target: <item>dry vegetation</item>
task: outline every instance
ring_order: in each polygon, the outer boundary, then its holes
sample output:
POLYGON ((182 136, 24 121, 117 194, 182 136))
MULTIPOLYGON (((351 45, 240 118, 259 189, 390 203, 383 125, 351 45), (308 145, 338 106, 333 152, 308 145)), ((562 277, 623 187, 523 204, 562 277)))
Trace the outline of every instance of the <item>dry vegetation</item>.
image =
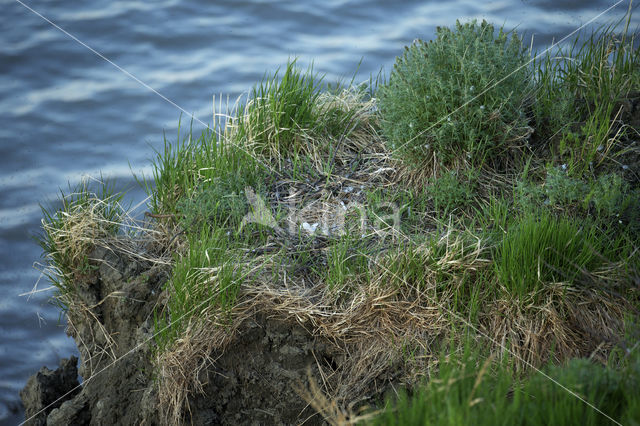
MULTIPOLYGON (((236 113, 215 131, 167 145, 156 159, 154 182, 146 182, 151 197, 149 221, 126 233, 119 221, 124 217, 111 195, 72 197, 60 212, 45 219, 45 249, 52 257, 52 276, 71 320, 92 307, 78 305, 74 286, 90 248, 96 245, 126 249, 130 254, 173 267, 173 277, 165 287, 164 303, 157 311, 155 351, 160 401, 166 423, 174 424, 188 419, 190 397, 202 391, 207 369, 217 361, 212 354, 224 352, 243 323, 258 312, 302 325, 313 336, 333 343, 344 355, 339 365, 316 364, 320 375, 297 387, 301 395, 333 425, 372 420, 375 415, 358 411, 363 405, 382 404, 383 391, 390 386, 409 389, 436 375, 446 349, 455 355, 464 345, 503 363, 517 381, 539 367, 583 356, 606 365, 614 349, 633 346, 624 340, 628 319, 638 314, 638 231, 624 209, 612 215, 593 215, 593 209, 575 202, 548 204, 547 172, 570 156, 575 177, 590 186, 597 178, 578 173, 580 158, 566 146, 577 133, 567 128, 565 136, 544 141, 520 134, 501 161, 468 160, 449 155, 442 162, 436 150, 409 161, 396 153, 383 129, 373 88, 345 88, 319 93, 317 77, 288 65, 283 79, 266 79, 236 113), (545 213, 562 226, 560 218, 584 221, 579 231, 562 242, 541 239, 542 251, 527 242, 507 247, 506 236, 527 231, 525 216, 545 213), (533 258, 532 267, 505 271, 498 266, 506 257, 523 255, 533 258), (567 260, 562 251, 577 240, 596 255, 567 260), (525 185, 535 189, 521 197, 517 189, 525 185), (559 143, 565 151, 552 155, 559 143), (621 223, 609 226, 613 217, 621 223)), ((632 129, 616 112, 606 119, 610 145, 626 145, 624 151, 604 151, 599 174, 609 173, 620 159, 637 155, 632 129)), ((621 174, 620 198, 637 197, 637 168, 621 174)), ((545 89, 525 86, 527 103, 545 89)), ((472 396, 485 373, 483 368, 471 390, 472 396)))

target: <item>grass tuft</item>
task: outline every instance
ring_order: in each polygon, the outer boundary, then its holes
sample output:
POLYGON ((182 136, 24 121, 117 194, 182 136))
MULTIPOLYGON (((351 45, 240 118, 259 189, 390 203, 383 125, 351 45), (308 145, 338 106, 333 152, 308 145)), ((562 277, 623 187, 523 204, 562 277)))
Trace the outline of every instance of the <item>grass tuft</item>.
POLYGON ((563 366, 547 366, 544 372, 534 373, 522 380, 515 380, 506 362, 495 362, 491 356, 487 358, 478 350, 470 350, 468 346, 462 353, 443 354, 438 365, 438 371, 428 382, 411 394, 403 391, 396 401, 388 401, 385 410, 373 420, 365 423, 376 425, 480 425, 508 424, 537 425, 543 424, 568 425, 580 424, 589 425, 610 424, 610 418, 618 419, 625 424, 634 424, 640 402, 635 387, 640 379, 640 358, 636 351, 621 370, 597 365, 586 359, 576 359, 563 366), (583 400, 592 406, 587 406, 583 400))
POLYGON ((598 167, 605 166, 610 169, 615 165, 624 164, 630 151, 637 151, 626 136, 627 132, 635 133, 638 129, 623 123, 623 115, 629 115, 628 99, 640 88, 640 51, 634 34, 628 33, 631 14, 627 14, 624 30, 619 30, 620 23, 601 27, 584 40, 577 37, 569 47, 561 46, 534 61, 534 73, 537 84, 536 99, 533 105, 536 125, 537 140, 550 147, 557 158, 558 163, 565 164, 571 176, 580 177, 592 174, 598 167))
POLYGON ((163 311, 156 315, 155 322, 156 333, 155 338, 159 354, 167 350, 207 310, 218 310, 222 312, 221 317, 228 314, 235 303, 241 283, 242 265, 238 262, 229 246, 225 233, 219 230, 204 230, 199 234, 190 234, 188 253, 177 258, 173 271, 172 279, 166 284, 166 289, 171 296, 163 311))
POLYGON ((539 289, 542 283, 555 282, 571 282, 581 274, 595 269, 601 262, 599 254, 602 250, 600 242, 590 226, 580 227, 572 221, 564 218, 557 218, 548 213, 544 212, 539 215, 529 214, 517 222, 504 237, 497 256, 496 271, 502 283, 515 294, 522 296, 539 289))
POLYGON ((124 216, 125 209, 120 204, 124 194, 115 192, 111 183, 103 181, 98 182, 97 192, 91 191, 86 180, 73 188, 71 186, 68 193, 61 191, 58 205, 49 207, 41 206, 43 215, 42 224, 42 234, 37 238, 48 265, 44 272, 59 292, 58 300, 65 310, 75 292, 75 280, 91 271, 88 255, 98 242, 114 236, 119 232, 124 216))

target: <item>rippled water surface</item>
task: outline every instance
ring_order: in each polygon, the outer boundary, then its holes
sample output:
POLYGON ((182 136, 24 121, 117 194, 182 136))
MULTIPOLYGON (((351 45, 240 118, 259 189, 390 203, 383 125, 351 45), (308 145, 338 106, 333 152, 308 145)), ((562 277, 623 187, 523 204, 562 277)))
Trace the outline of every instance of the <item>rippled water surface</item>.
MULTIPOLYGON (((180 110, 140 83, 148 85, 203 122, 211 124, 212 96, 219 93, 234 99, 247 90, 267 72, 273 72, 294 56, 304 65, 313 61, 315 70, 326 74, 325 81, 350 80, 362 59, 356 81, 363 81, 383 68, 388 71, 401 48, 416 38, 432 39, 436 26, 450 26, 458 19, 483 19, 535 36, 534 43, 540 49, 566 35, 615 3, 611 1, 528 0, 476 1, 284 1, 223 1, 200 4, 192 0, 147 2, 123 1, 64 2, 0 0, 0 423, 15 424, 23 418, 18 393, 28 377, 44 365, 54 369, 59 359, 76 352, 59 323, 59 310, 47 302, 53 293, 45 290, 29 297, 19 295, 32 290, 40 275, 33 265, 42 254, 31 236, 39 232, 40 203, 54 203, 58 190, 89 176, 116 178, 120 188, 130 188, 128 199, 140 202, 144 197, 130 173, 148 171, 153 148, 161 148, 163 131, 171 138, 176 134, 180 110), (109 63, 81 44, 86 44, 114 63, 109 63), (141 83, 117 68, 115 64, 138 78, 141 83), (69 33, 53 27, 53 22, 69 33)), ((624 1, 597 20, 600 25, 621 18, 629 4, 624 1)), ((51 285, 43 278, 36 287, 42 291, 51 285)))

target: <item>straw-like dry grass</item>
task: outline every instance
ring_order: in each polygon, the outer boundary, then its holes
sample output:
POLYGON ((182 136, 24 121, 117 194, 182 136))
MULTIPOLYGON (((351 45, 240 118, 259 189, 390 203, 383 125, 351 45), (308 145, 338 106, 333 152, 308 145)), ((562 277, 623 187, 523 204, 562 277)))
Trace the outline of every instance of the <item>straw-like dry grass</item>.
MULTIPOLYGON (((399 161, 380 132, 380 118, 375 98, 360 89, 346 88, 330 93, 319 92, 313 73, 301 73, 289 64, 282 82, 274 78, 262 82, 221 129, 165 146, 154 164, 155 186, 145 182, 151 198, 147 224, 135 226, 112 195, 89 196, 86 188, 57 214, 47 213, 43 245, 52 265, 50 276, 58 286, 72 326, 77 321, 101 322, 91 313, 103 300, 83 301, 76 284, 84 279, 92 247, 103 246, 174 270, 156 310, 154 359, 162 421, 175 425, 190 419, 190 401, 205 389, 210 371, 220 356, 230 350, 246 324, 260 315, 302 327, 311 339, 321 339, 333 348, 334 362, 317 359, 307 378, 296 385, 298 393, 331 424, 350 424, 372 418, 362 407, 379 406, 388 393, 413 388, 436 374, 446 350, 457 353, 470 344, 504 362, 516 379, 543 365, 585 356, 604 364, 622 340, 627 318, 638 314, 637 228, 623 220, 637 188, 619 182, 617 198, 596 198, 595 205, 607 205, 612 216, 590 214, 590 207, 550 202, 546 151, 518 145, 515 153, 501 157, 498 169, 490 161, 475 163, 455 154, 449 162, 426 159, 420 168, 399 161), (572 222, 567 239, 559 241, 541 231, 572 222), (570 241, 590 260, 581 263, 566 256, 570 241), (511 237, 529 230, 532 238, 511 237), (527 261, 508 262, 523 254, 527 261)), ((94 339, 105 341, 104 354, 114 345, 107 335, 94 339)))

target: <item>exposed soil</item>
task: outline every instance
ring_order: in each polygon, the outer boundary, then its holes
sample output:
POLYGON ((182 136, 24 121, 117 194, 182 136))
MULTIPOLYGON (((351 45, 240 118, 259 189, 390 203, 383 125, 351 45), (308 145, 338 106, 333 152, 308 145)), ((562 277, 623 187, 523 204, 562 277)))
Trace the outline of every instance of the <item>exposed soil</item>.
POLYGON ((44 370, 31 377, 21 396, 25 406, 27 419, 37 412, 43 410, 34 420, 30 420, 27 424, 49 425, 76 424, 155 424, 154 392, 152 385, 149 346, 143 343, 150 338, 153 325, 151 313, 158 296, 160 287, 169 276, 160 268, 147 269, 140 263, 103 248, 94 250, 90 257, 94 267, 92 273, 76 276, 77 301, 69 307, 67 333, 74 338, 81 355, 81 365, 76 369, 76 358, 65 361, 51 377, 65 377, 65 384, 73 381, 73 387, 78 385, 78 372, 83 380, 82 386, 77 388, 70 398, 62 396, 69 390, 69 386, 61 386, 60 380, 40 381, 44 370), (61 401, 50 403, 61 397, 61 401))
POLYGON ((321 424, 322 418, 293 390, 296 384, 302 385, 306 381, 308 368, 317 377, 316 356, 328 361, 337 348, 312 337, 305 329, 286 321, 267 318, 264 314, 260 314, 244 322, 231 349, 219 355, 209 372, 208 382, 205 386, 205 393, 197 396, 190 402, 193 424, 298 424, 302 423, 310 425, 321 424))
MULTIPOLYGON (((161 288, 169 276, 167 267, 151 267, 111 250, 98 247, 90 256, 94 271, 76 278, 78 302, 69 309, 67 331, 75 340, 81 355, 79 368, 75 357, 62 361, 56 372, 43 368, 31 378, 21 394, 29 425, 136 424, 162 424, 152 361, 153 310, 163 294, 161 288), (79 386, 78 373, 84 383, 79 386)), ((323 419, 297 393, 295 389, 308 383, 309 371, 316 381, 322 380, 317 367, 319 362, 335 368, 345 353, 339 347, 323 338, 315 337, 297 322, 257 312, 240 324, 226 350, 210 354, 214 362, 202 372, 205 393, 193 393, 189 399, 189 409, 184 414, 184 422, 200 425, 213 424, 323 424, 323 419)))

